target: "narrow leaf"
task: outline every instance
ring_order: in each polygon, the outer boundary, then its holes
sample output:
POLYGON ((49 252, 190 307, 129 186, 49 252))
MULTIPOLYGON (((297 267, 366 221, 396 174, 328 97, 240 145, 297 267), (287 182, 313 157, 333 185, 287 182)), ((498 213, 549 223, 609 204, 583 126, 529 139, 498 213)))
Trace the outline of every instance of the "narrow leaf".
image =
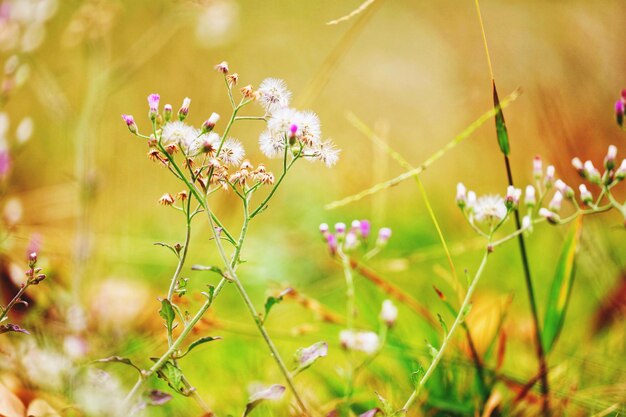
POLYGON ((203 344, 213 341, 217 340, 221 340, 222 338, 218 336, 216 337, 207 336, 196 340, 190 344, 185 353, 177 357, 177 358, 181 358, 185 356, 193 349, 203 344))
POLYGON ((437 314, 439 321, 440 324, 444 332, 444 338, 446 338, 449 332, 448 327, 444 320, 440 314, 437 314))
POLYGON ((280 303, 283 299, 282 295, 278 297, 271 296, 266 299, 265 306, 265 313, 263 318, 263 322, 265 322, 266 321, 269 314, 269 313, 274 306, 280 303))
POLYGON ((508 156, 510 152, 510 149, 508 133, 501 105, 499 99, 495 82, 495 80, 492 81, 493 93, 494 109, 496 113, 495 116, 495 121, 497 136, 498 143, 501 150, 504 155, 508 156))
POLYGON ((191 269, 193 270, 202 271, 207 271, 214 272, 220 275, 220 276, 224 276, 223 272, 219 267, 213 266, 197 265, 193 265, 191 269))
POLYGON ((411 373, 411 381, 414 387, 418 387, 421 381, 426 372, 422 365, 418 363, 418 369, 411 373))
POLYGON ((22 328, 18 325, 9 323, 9 324, 0 325, 0 334, 10 332, 17 332, 19 333, 30 334, 28 331, 22 328))
POLYGON ((96 360, 93 362, 100 363, 121 363, 130 366, 134 368, 142 375, 142 370, 137 366, 128 358, 123 357, 119 356, 113 356, 109 357, 96 360))
POLYGON ((248 403, 247 403, 245 411, 243 415, 244 417, 248 415, 257 405, 264 401, 269 400, 279 400, 285 392, 285 387, 281 385, 275 384, 266 389, 258 391, 250 396, 248 403))
POLYGON ((298 373, 308 368, 309 367, 320 358, 327 356, 328 352, 328 344, 322 341, 314 344, 306 348, 301 348, 296 352, 295 356, 297 367, 295 372, 298 373))
POLYGON ((542 335, 542 342, 546 353, 550 351, 559 335, 564 322, 575 274, 575 265, 576 257, 582 232, 582 216, 579 216, 570 228, 561 252, 557 265, 547 303, 542 335))

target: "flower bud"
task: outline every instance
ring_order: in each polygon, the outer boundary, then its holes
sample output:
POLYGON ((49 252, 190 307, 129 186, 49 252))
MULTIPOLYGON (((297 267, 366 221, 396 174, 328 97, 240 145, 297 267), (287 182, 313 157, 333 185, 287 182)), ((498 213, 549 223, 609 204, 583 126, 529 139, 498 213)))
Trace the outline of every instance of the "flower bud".
POLYGON ((616 180, 620 181, 626 178, 626 159, 624 159, 618 169, 616 170, 615 175, 616 180))
POLYGON ((332 256, 336 254, 338 245, 337 238, 334 234, 328 233, 326 235, 326 239, 329 250, 332 256))
POLYGON ((536 180, 540 180, 543 174, 542 165, 542 161, 540 156, 536 156, 533 160, 533 176, 536 180))
POLYGON ((530 216, 531 215, 527 215, 522 218, 522 229, 532 231, 532 220, 530 216))
POLYGON ((507 189, 507 193, 505 199, 505 204, 508 210, 509 209, 515 209, 518 207, 520 198, 522 193, 521 189, 518 189, 513 186, 508 186, 507 189))
POLYGON ((468 211, 473 211, 476 204, 477 198, 476 193, 473 191, 468 191, 467 196, 467 207, 468 211))
POLYGON ((456 198, 456 202, 459 208, 464 209, 467 204, 467 192, 466 188, 463 183, 458 183, 457 186, 456 198))
POLYGON ((329 231, 329 225, 326 223, 322 223, 321 225, 320 223, 319 230, 321 234, 326 235, 329 231))
POLYGON ((593 197, 591 193, 587 188, 585 184, 581 184, 579 187, 581 201, 587 206, 591 205, 593 201, 593 197))
POLYGON ((381 311, 380 316, 381 320, 389 327, 393 326, 397 318, 398 314, 398 310, 391 300, 388 299, 383 302, 381 311))
POLYGON ((345 233, 346 231, 346 227, 345 223, 341 222, 335 224, 335 230, 337 234, 341 235, 345 233))
POLYGON ((220 118, 219 114, 215 113, 210 114, 212 115, 203 123, 202 128, 202 134, 204 134, 212 131, 219 120, 220 118))
POLYGON ((360 223, 360 232, 361 236, 363 239, 367 239, 371 231, 371 223, 367 220, 361 220, 360 223))
POLYGON ((390 228, 385 227, 380 229, 378 234, 377 245, 379 246, 385 246, 391 236, 392 232, 390 228))
POLYGON ((615 104, 616 121, 619 126, 623 128, 624 120, 624 103, 622 99, 619 99, 615 104))
POLYGON ((592 162, 588 160, 584 164, 584 169, 586 178, 591 182, 597 184, 599 184, 601 180, 600 172, 595 168, 592 162))
POLYGON ((552 224, 557 224, 559 220, 559 216, 555 213, 545 208, 541 208, 538 213, 538 214, 543 217, 547 219, 546 220, 552 224))
POLYGON ((557 212, 560 210, 563 197, 562 193, 560 191, 556 191, 552 199, 549 204, 549 210, 553 212, 557 212))
POLYGON ((150 94, 148 97, 149 109, 150 107, 149 113, 149 117, 151 121, 156 121, 158 114, 158 110, 160 98, 159 94, 150 94))
POLYGON ((166 122, 169 122, 171 120, 172 116, 173 109, 171 104, 165 104, 164 107, 164 118, 166 122))
POLYGON ((38 258, 38 254, 35 252, 31 252, 28 256, 28 264, 31 269, 36 265, 38 258))
POLYGON ((610 145, 608 149, 607 154, 604 161, 604 165, 607 170, 612 170, 615 166, 615 161, 617 154, 617 150, 616 146, 612 145, 610 145))
POLYGON ((178 112, 178 117, 180 121, 183 121, 188 116, 191 99, 187 97, 185 97, 182 105, 178 112))
POLYGON ((526 186, 525 195, 525 205, 528 207, 533 207, 536 203, 536 192, 535 188, 531 185, 526 186))
POLYGON ((353 250, 357 245, 358 241, 357 236, 353 228, 351 230, 347 232, 344 241, 343 248, 347 251, 353 250))
POLYGON ((546 173, 544 179, 544 185, 545 185, 547 189, 551 188, 554 182, 555 176, 555 168, 553 165, 549 165, 546 169, 546 173))
POLYGON ((584 166, 581 160, 577 157, 576 157, 571 160, 572 164, 581 177, 585 178, 584 166))
POLYGON ((132 134, 137 134, 138 131, 137 126, 132 115, 128 115, 122 114, 122 117, 125 122, 126 123, 129 130, 132 134))

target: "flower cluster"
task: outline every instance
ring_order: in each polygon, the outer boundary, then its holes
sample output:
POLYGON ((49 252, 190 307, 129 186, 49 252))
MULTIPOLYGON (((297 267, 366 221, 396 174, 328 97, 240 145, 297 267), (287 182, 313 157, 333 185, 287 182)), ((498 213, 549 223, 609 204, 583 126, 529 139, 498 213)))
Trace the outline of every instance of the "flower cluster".
MULTIPOLYGON (((352 252, 359 248, 367 248, 371 233, 371 223, 367 220, 354 220, 349 230, 344 222, 336 223, 334 227, 335 233, 331 233, 329 225, 323 222, 319 227, 320 231, 329 248, 331 254, 335 255, 339 249, 343 253, 352 252)), ((386 245, 391 235, 391 229, 383 227, 378 232, 374 250, 379 250, 386 245)))
MULTIPOLYGON (((554 224, 567 222, 577 215, 603 211, 616 208, 626 216, 626 208, 616 200, 611 193, 611 189, 626 178, 626 158, 618 166, 617 159, 617 147, 610 145, 603 162, 603 172, 597 169, 591 160, 583 162, 579 157, 572 158, 572 164, 581 177, 592 186, 598 187, 600 191, 595 198, 586 183, 578 185, 578 193, 562 179, 557 178, 555 167, 550 165, 543 169, 543 163, 539 155, 533 159, 533 176, 536 184, 525 186, 523 203, 526 208, 526 214, 522 221, 522 229, 530 230, 537 216, 554 224), (568 201, 573 205, 575 212, 563 220, 560 215, 564 201, 568 201), (541 203, 548 201, 546 207, 541 203)), ((490 195, 477 198, 473 191, 469 191, 460 182, 457 186, 456 201, 471 225, 483 234, 490 235, 507 219, 512 211, 518 209, 522 195, 522 190, 509 186, 505 197, 490 195), (489 229, 487 233, 478 226, 485 223, 489 229)))
POLYGON ((289 107, 292 95, 283 80, 272 78, 267 78, 260 85, 256 93, 257 101, 266 110, 267 129, 260 134, 259 141, 261 151, 269 158, 281 158, 289 147, 292 152, 296 152, 308 159, 319 160, 330 167, 338 161, 339 151, 330 139, 323 142, 322 138, 320 121, 317 115, 311 111, 299 111, 289 107))
MULTIPOLYGON (((490 234, 494 232, 507 220, 511 212, 518 209, 523 190, 510 186, 508 188, 504 198, 499 195, 487 195, 478 197, 474 191, 468 191, 464 184, 458 182, 457 187, 456 202, 470 224, 483 234, 490 234)), ((529 201, 529 196, 535 191, 526 189, 526 200, 529 201)), ((528 221, 525 217, 524 222, 528 221)))
MULTIPOLYGON (((249 161, 244 159, 246 153, 243 144, 238 140, 228 136, 233 123, 238 120, 237 113, 240 109, 253 101, 257 101, 265 110, 264 116, 241 118, 263 120, 268 128, 261 133, 259 141, 261 152, 269 158, 281 157, 293 163, 297 159, 320 160, 329 167, 337 162, 339 150, 329 141, 322 141, 319 118, 312 111, 301 112, 290 108, 291 93, 282 80, 271 78, 264 80, 256 90, 250 85, 241 88, 241 101, 236 105, 231 89, 239 82, 239 74, 230 72, 227 62, 222 62, 215 67, 225 78, 234 113, 221 136, 213 130, 221 117, 216 113, 212 113, 199 128, 187 123, 191 99, 185 98, 176 115, 171 104, 164 104, 162 113, 159 108, 161 99, 160 94, 149 94, 148 99, 148 116, 152 126, 152 132, 149 136, 141 134, 133 116, 123 114, 122 118, 131 133, 147 140, 149 147, 148 157, 170 168, 174 155, 180 152, 184 159, 184 165, 192 175, 193 182, 199 184, 206 193, 218 188, 250 190, 263 185, 273 185, 276 177, 261 163, 255 168, 249 161)), ((159 201, 167 205, 173 204, 174 200, 170 194, 159 201)))

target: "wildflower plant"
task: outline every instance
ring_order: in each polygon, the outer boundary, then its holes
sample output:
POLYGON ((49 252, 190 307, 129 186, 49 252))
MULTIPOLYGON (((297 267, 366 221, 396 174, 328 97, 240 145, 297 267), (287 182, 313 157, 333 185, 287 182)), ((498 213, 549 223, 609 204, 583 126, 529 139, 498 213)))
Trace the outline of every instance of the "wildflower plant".
POLYGON ((340 408, 342 415, 349 415, 351 400, 355 387, 355 381, 359 373, 369 365, 382 350, 386 342, 388 330, 395 324, 398 314, 398 310, 391 300, 384 300, 380 315, 380 321, 377 332, 356 329, 355 320, 358 314, 356 303, 353 270, 358 267, 359 262, 369 260, 380 252, 387 244, 392 234, 391 229, 384 227, 379 229, 372 245, 372 228, 369 220, 354 220, 349 228, 342 222, 335 224, 332 232, 328 224, 324 223, 320 225, 319 229, 331 255, 342 267, 346 284, 346 326, 339 334, 340 343, 346 352, 348 357, 347 369, 345 373, 346 385, 343 404, 340 408))
MULTIPOLYGON (((478 197, 474 191, 468 191, 464 184, 458 183, 456 193, 456 203, 461 210, 469 226, 479 235, 485 239, 485 250, 479 265, 472 278, 468 278, 468 288, 454 321, 450 327, 444 326, 444 339, 439 348, 434 351, 433 359, 427 369, 419 371, 419 379, 414 390, 401 411, 406 412, 414 402, 419 391, 429 379, 436 368, 457 328, 462 325, 470 310, 472 296, 485 269, 489 255, 499 246, 515 238, 520 234, 532 234, 536 225, 547 222, 554 225, 563 225, 586 216, 609 211, 614 209, 621 213, 626 221, 626 201, 620 203, 612 190, 626 178, 626 158, 618 165, 617 160, 617 148, 611 144, 603 162, 604 168, 602 172, 596 169, 592 161, 583 162, 577 157, 572 160, 572 164, 584 182, 578 185, 578 193, 562 180, 557 178, 555 167, 549 164, 544 171, 541 157, 536 157, 533 161, 533 170, 534 184, 527 185, 524 192, 520 189, 509 186, 504 197, 497 195, 487 195, 478 197), (500 237, 498 233, 514 212, 524 212, 520 228, 513 232, 500 237), (588 187, 596 188, 598 193, 594 197, 588 187), (565 201, 570 206, 568 212, 564 205, 565 201)), ((539 341, 545 350, 549 350, 558 336, 565 311, 556 320, 556 324, 545 323, 544 332, 539 341)), ((573 256, 569 258, 573 263, 573 256)), ((580 231, 575 235, 580 236, 580 231)))
MULTIPOLYGON (((308 411, 293 381, 293 377, 326 353, 324 345, 317 344, 296 353, 298 366, 293 373, 289 371, 264 326, 264 318, 259 315, 238 274, 241 256, 250 223, 265 210, 287 174, 298 160, 320 161, 330 167, 337 162, 339 152, 331 142, 322 140, 319 118, 311 111, 303 112, 289 107, 291 94, 283 80, 269 78, 264 80, 256 90, 250 84, 236 91, 239 75, 230 71, 227 63, 223 62, 214 67, 223 77, 232 112, 221 133, 216 129, 221 116, 213 112, 199 128, 188 123, 191 100, 186 97, 176 114, 168 103, 160 110, 161 97, 157 94, 148 95, 150 132, 141 131, 132 115, 121 115, 131 134, 147 141, 149 159, 167 168, 173 176, 181 182, 183 190, 175 194, 165 193, 159 200, 160 204, 171 207, 182 214, 186 220, 185 243, 173 245, 163 244, 173 252, 178 261, 170 281, 166 297, 162 299, 159 313, 165 323, 168 345, 167 351, 157 358, 149 369, 141 371, 139 379, 128 395, 126 401, 127 405, 136 409, 146 404, 146 393, 139 402, 137 397, 147 380, 155 374, 166 381, 177 393, 194 397, 206 412, 210 411, 183 372, 179 361, 198 345, 220 339, 212 336, 206 336, 189 343, 187 339, 194 328, 228 284, 236 288, 283 375, 302 412, 308 415, 308 411), (199 213, 206 216, 213 241, 223 264, 218 266, 195 265, 192 269, 216 273, 220 278, 219 283, 202 293, 206 300, 194 315, 185 314, 176 301, 186 293, 186 280, 180 276, 186 264, 193 220, 199 213), (271 172, 264 163, 253 163, 246 159, 244 144, 230 135, 234 124, 242 121, 259 121, 266 127, 257 140, 265 157, 281 159, 283 167, 278 175, 271 172), (232 193, 239 198, 243 215, 243 221, 238 237, 222 223, 213 207, 211 197, 222 192, 232 193), (241 116, 240 111, 255 102, 261 106, 263 113, 257 116, 241 116), (267 188, 265 195, 260 192, 267 188)), ((285 387, 274 386, 252 394, 244 416, 261 400, 279 398, 285 387)))

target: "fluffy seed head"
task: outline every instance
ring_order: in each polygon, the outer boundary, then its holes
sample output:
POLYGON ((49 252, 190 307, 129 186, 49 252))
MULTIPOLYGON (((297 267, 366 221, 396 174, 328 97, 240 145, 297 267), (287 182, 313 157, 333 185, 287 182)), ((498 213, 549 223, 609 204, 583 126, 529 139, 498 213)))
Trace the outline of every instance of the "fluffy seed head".
POLYGON ((258 101, 265 109, 269 114, 278 109, 289 106, 291 98, 291 93, 287 88, 286 84, 283 80, 274 78, 267 78, 261 82, 258 89, 259 97, 258 101))
POLYGON ((496 223, 503 221, 507 215, 508 210, 502 197, 495 195, 488 195, 486 196, 481 196, 476 202, 474 209, 474 215, 477 222, 496 223))

